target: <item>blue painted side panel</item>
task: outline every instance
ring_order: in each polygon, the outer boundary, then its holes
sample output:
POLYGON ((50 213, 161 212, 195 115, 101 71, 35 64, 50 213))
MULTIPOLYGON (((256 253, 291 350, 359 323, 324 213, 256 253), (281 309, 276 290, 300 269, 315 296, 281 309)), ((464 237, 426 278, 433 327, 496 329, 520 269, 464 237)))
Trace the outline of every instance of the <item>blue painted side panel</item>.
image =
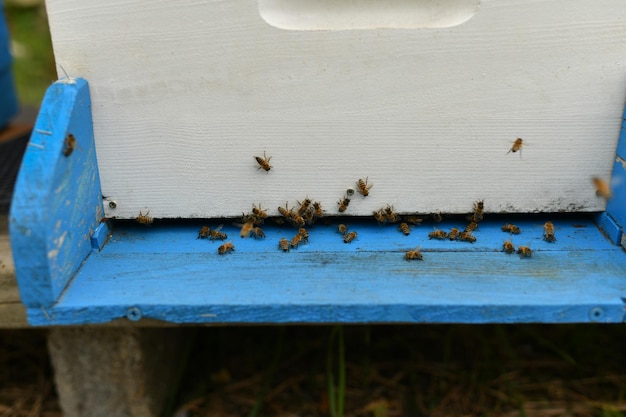
POLYGON ((625 110, 624 115, 622 119, 621 130, 618 144, 617 149, 617 155, 623 159, 624 160, 626 160, 626 107, 625 110))
POLYGON ((9 49, 9 35, 3 8, 3 4, 0 0, 0 129, 17 113, 17 101, 11 68, 11 57, 9 49))
MULTIPOLYGON (((531 258, 525 259, 501 252, 502 241, 512 237, 500 230, 503 220, 486 220, 476 233, 477 243, 428 240, 433 224, 416 227, 410 236, 404 236, 392 226, 380 227, 372 221, 354 220, 349 227, 360 234, 352 244, 344 244, 334 225, 316 226, 310 230, 310 243, 284 254, 276 246, 280 236, 290 238, 295 232, 291 228, 267 227, 265 240, 241 239, 235 226, 226 224, 223 230, 231 236, 236 249, 233 254, 222 256, 216 253, 220 243, 195 239, 202 223, 156 224, 149 228, 131 224, 117 225, 105 248, 89 257, 57 304, 46 310, 29 308, 29 321, 36 325, 97 323, 126 317, 132 320, 148 318, 177 323, 408 323, 617 322, 623 321, 626 290, 626 253, 609 242, 599 231, 590 217, 567 217, 555 220, 557 243, 547 243, 542 238, 543 216, 514 219, 523 231, 512 239, 515 245, 528 245, 536 251, 531 258), (419 245, 423 248, 424 261, 404 261, 404 252, 419 245)), ((464 224, 451 222, 436 225, 443 229, 464 224)))
POLYGON ((103 216, 102 198, 93 137, 90 96, 87 83, 83 80, 55 83, 47 91, 17 179, 10 215, 10 234, 18 284, 23 302, 28 307, 48 306, 55 302, 83 261, 92 251, 90 237, 103 216), (76 145, 70 154, 65 143, 68 133, 76 138, 76 145))
MULTIPOLYGON (((612 186, 613 198, 610 199, 607 204, 606 211, 615 221, 620 227, 623 233, 626 227, 626 160, 621 158, 620 156, 616 156, 616 161, 614 165, 611 182, 612 186)), ((619 140, 626 143, 626 139, 622 133, 622 138, 619 140)))

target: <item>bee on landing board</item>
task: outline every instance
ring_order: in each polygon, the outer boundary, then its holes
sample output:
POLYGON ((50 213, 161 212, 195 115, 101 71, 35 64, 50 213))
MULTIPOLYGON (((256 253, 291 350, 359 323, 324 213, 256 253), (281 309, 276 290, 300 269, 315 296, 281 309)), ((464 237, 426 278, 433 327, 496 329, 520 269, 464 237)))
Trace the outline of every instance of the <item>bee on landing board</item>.
POLYGON ((463 232, 461 232, 458 238, 458 240, 472 243, 476 242, 476 237, 469 232, 465 231, 463 232))
POLYGON ((338 207, 339 205, 338 211, 341 213, 345 212, 347 209, 349 205, 351 200, 346 196, 344 196, 344 198, 338 201, 338 207))
POLYGON ((243 224, 240 232, 240 236, 243 238, 247 238, 250 234, 254 228, 254 221, 249 221, 243 224))
POLYGON ((304 228, 300 228, 298 231, 298 234, 301 236, 303 241, 308 242, 309 236, 309 235, 308 231, 304 228))
POLYGON ((373 184, 368 185, 368 178, 367 176, 364 182, 361 178, 356 183, 358 192, 365 197, 369 196, 369 191, 373 186, 373 184))
POLYGON ((410 233, 410 228, 408 224, 406 223, 401 223, 399 226, 399 230, 406 236, 408 236, 410 233))
POLYGON ((607 201, 612 197, 612 193, 608 182, 600 178, 596 177, 595 176, 592 180, 595 186, 596 190, 596 195, 602 197, 607 201))
POLYGON ((285 238, 281 238, 279 242, 279 248, 283 250, 283 252, 289 252, 290 250, 290 242, 285 238))
POLYGON ((461 232, 460 231, 458 228, 452 228, 448 234, 449 241, 450 240, 458 240, 459 237, 461 232))
POLYGON ((429 233, 429 239, 433 239, 444 240, 447 238, 448 238, 448 233, 442 230, 437 229, 434 231, 429 233))
POLYGON ((351 243, 356 237, 357 239, 357 232, 353 231, 354 232, 350 232, 344 236, 344 243, 351 243))
POLYGON ((136 221, 141 224, 148 225, 152 224, 153 222, 153 218, 149 216, 150 211, 149 210, 145 213, 147 214, 143 214, 141 210, 138 216, 137 215, 136 221))
POLYGON ((234 251, 235 249, 234 245, 230 242, 228 242, 219 246, 217 252, 218 250, 218 254, 223 255, 234 251))
POLYGON ((409 261, 414 260, 418 260, 422 261, 423 260, 423 256, 419 249, 421 248, 419 246, 414 249, 406 252, 405 255, 405 260, 409 261))
POLYGON ((518 226, 511 224, 506 224, 500 229, 504 232, 508 232, 512 234, 520 234, 521 232, 520 228, 518 226))
POLYGON ((508 254, 515 252, 515 248, 513 244, 510 240, 503 242, 503 251, 507 253, 508 254))
POLYGON ((478 227, 478 226, 477 222, 473 221, 472 221, 465 227, 464 232, 471 232, 477 229, 478 227))
POLYGON ((348 227, 347 226, 343 224, 339 224, 338 227, 338 231, 342 236, 346 235, 348 231, 348 227))
POLYGON ((514 153, 519 151, 520 153, 520 158, 522 157, 521 152, 523 144, 523 139, 521 138, 517 138, 510 149, 507 153, 514 153))
POLYGON ((264 154, 263 158, 256 156, 254 158, 259 165, 257 169, 263 169, 268 173, 269 171, 272 167, 269 162, 270 161, 272 157, 267 158, 264 150, 264 154))
POLYGON ((297 249, 303 240, 303 236, 302 235, 298 233, 292 239, 290 243, 290 246, 297 249))
POLYGON ((210 229, 208 226, 204 226, 199 230, 197 239, 205 239, 209 237, 210 233, 210 229))
POLYGON ((220 224, 216 229, 212 230, 209 232, 210 240, 224 240, 227 238, 227 234, 220 231, 223 227, 224 226, 220 224))
POLYGON ((64 142, 63 156, 68 157, 72 153, 75 148, 76 144, 76 139, 74 135, 72 134, 68 134, 65 139, 64 142))
POLYGON ((259 227, 254 227, 251 232, 253 237, 256 239, 263 238, 265 238, 265 234, 263 230, 259 227))
POLYGON ((552 243, 556 241, 553 223, 548 221, 544 224, 544 228, 543 239, 548 242, 552 243))
POLYGON ((531 257, 532 255, 532 250, 527 246, 519 246, 517 252, 522 258, 527 257, 531 257))

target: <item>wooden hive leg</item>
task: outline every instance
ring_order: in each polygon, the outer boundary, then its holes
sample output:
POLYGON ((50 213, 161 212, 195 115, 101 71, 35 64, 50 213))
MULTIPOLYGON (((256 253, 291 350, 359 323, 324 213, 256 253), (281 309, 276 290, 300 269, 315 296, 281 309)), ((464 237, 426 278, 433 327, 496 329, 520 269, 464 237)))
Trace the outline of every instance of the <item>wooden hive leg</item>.
POLYGON ((55 375, 55 380, 61 406, 65 417, 149 417, 162 415, 178 384, 187 349, 193 339, 193 328, 84 327, 59 327, 50 329, 48 344, 55 375))

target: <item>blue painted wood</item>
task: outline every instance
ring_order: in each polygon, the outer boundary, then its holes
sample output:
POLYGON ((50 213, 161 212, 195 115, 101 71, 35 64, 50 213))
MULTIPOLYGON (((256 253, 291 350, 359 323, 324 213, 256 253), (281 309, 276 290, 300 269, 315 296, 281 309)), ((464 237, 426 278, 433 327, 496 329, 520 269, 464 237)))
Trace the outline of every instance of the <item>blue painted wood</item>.
MULTIPOLYGON (((156 223, 151 227, 117 223, 105 248, 89 257, 57 304, 45 310, 34 308, 28 310, 30 323, 36 325, 99 323, 126 317, 132 320, 148 318, 177 323, 404 323, 620 322, 625 318, 622 297, 626 297, 626 254, 605 238, 589 216, 552 218, 540 216, 513 218, 523 232, 511 238, 516 245, 529 245, 535 252, 528 260, 501 252, 502 241, 512 237, 500 230, 501 225, 512 217, 495 217, 480 224, 476 243, 428 240, 433 225, 417 226, 410 236, 404 236, 392 226, 378 226, 373 221, 353 219, 349 227, 360 234, 352 244, 344 244, 334 226, 317 225, 310 230, 310 242, 288 253, 281 252, 276 245, 281 236, 289 238, 295 233, 291 228, 265 227, 265 240, 240 239, 237 226, 225 224, 224 229, 236 246, 235 253, 222 256, 216 253, 220 243, 196 239, 201 223, 156 223), (557 242, 549 243, 542 239, 543 222, 554 220, 557 242), (404 252, 419 245, 423 248, 424 261, 404 261, 404 252)), ((436 224, 444 230, 465 224, 461 220, 436 224)))
POLYGON ((11 118, 17 113, 17 100, 11 68, 12 61, 9 46, 9 33, 4 14, 3 4, 0 0, 0 128, 6 125, 11 118))
POLYGON ((596 221, 598 225, 605 235, 612 243, 616 245, 620 245, 622 236, 622 230, 615 220, 606 212, 601 212, 596 217, 596 221))
POLYGON ((626 108, 622 119, 621 130, 618 144, 616 152, 619 157, 623 160, 626 160, 626 108))
POLYGON ((81 79, 54 83, 47 91, 18 175, 10 213, 10 235, 18 283, 22 300, 27 307, 41 308, 54 303, 84 260, 92 250, 90 238, 103 216, 102 198, 95 151, 91 114, 91 104, 87 82, 81 79), (72 134, 77 142, 70 154, 65 142, 68 134, 72 134))

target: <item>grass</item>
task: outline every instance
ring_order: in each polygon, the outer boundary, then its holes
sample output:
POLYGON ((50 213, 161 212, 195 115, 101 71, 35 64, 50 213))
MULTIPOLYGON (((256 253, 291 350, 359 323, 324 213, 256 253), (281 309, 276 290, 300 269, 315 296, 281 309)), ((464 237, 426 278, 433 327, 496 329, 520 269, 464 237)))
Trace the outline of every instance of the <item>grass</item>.
POLYGON ((52 47, 45 9, 43 5, 24 7, 7 5, 5 9, 6 18, 11 38, 13 58, 13 72, 19 101, 24 105, 33 106, 39 106, 48 86, 57 79, 52 47))

